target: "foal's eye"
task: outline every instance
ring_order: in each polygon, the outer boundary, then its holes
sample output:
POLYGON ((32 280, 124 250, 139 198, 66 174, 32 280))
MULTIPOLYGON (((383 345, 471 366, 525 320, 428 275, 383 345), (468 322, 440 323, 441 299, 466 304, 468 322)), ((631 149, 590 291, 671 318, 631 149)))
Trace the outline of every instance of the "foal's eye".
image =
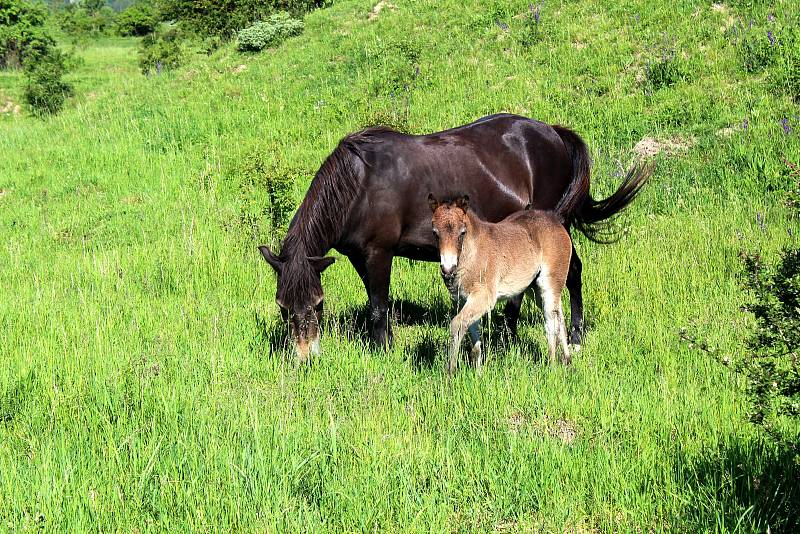
POLYGON ((464 227, 462 227, 460 231, 460 235, 462 236, 465 235, 466 231, 466 228, 464 227))
POLYGON ((433 232, 437 237, 439 234, 439 232, 437 228, 433 227, 433 232))

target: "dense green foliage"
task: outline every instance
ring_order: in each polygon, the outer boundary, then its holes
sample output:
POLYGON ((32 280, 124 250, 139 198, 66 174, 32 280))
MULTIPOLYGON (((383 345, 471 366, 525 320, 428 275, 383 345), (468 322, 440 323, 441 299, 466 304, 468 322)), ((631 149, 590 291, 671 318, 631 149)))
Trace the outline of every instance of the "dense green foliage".
POLYGON ((150 1, 141 1, 132 5, 123 11, 116 17, 115 24, 117 33, 122 36, 143 36, 152 33, 157 27, 159 23, 159 16, 155 3, 150 1))
POLYGON ((27 0, 0 0, 0 69, 22 67, 28 56, 41 53, 53 46, 55 42, 46 30, 45 25, 47 17, 47 11, 43 4, 31 2, 27 0))
POLYGON ((301 33, 303 29, 303 24, 301 20, 294 19, 287 13, 281 12, 270 15, 266 20, 258 22, 238 32, 237 41, 237 46, 238 50, 246 52, 257 52, 267 47, 275 46, 287 38, 301 33))
MULTIPOLYGON (((800 122, 790 93, 772 87, 781 63, 748 73, 726 27, 767 4, 588 0, 543 3, 535 46, 525 46, 529 1, 392 0, 377 12, 375 0, 344 0, 305 16, 305 31, 274 51, 243 55, 229 42, 209 55, 187 54, 184 65, 158 78, 139 75, 133 38, 103 38, 76 52, 86 61, 71 74, 77 91, 59 115, 43 119, 0 114, 0 458, 0 529, 84 532, 230 531, 609 532, 796 532, 796 459, 751 425, 746 381, 679 340, 684 325, 737 362, 744 357, 754 318, 742 312, 740 249, 758 250, 765 265, 777 265, 783 248, 796 246, 800 220, 786 204, 787 164, 800 162, 800 122), (606 247, 575 238, 582 259, 589 333, 571 368, 548 365, 539 358, 545 342, 540 315, 530 301, 524 305, 520 341, 510 342, 492 330, 482 374, 465 369, 449 380, 442 372, 450 305, 436 265, 395 260, 392 284, 395 347, 383 353, 363 342, 366 294, 355 271, 343 256, 324 273, 325 318, 322 354, 309 366, 299 367, 281 345, 284 332, 274 298, 275 276, 255 249, 261 243, 276 245, 316 170, 345 133, 388 118, 414 134, 449 128, 499 110, 571 126, 584 137, 594 156, 592 191, 598 199, 612 192, 642 144, 661 148, 653 181, 620 220, 622 241, 606 247), (667 41, 686 76, 653 90, 645 72, 667 41)), ((782 29, 794 24, 796 2, 777 0, 752 18, 766 21, 769 8, 782 29)), ((21 98, 19 72, 3 72, 0 88, 9 98, 21 98)))
POLYGON ((58 113, 62 108, 67 97, 71 95, 73 90, 72 86, 64 80, 64 76, 67 72, 67 55, 57 49, 50 49, 45 53, 37 55, 34 60, 27 62, 25 69, 26 79, 24 90, 24 97, 32 112, 37 115, 45 115, 58 113))
POLYGON ((748 379, 748 391, 754 403, 753 417, 756 422, 763 423, 772 416, 800 416, 800 369, 797 364, 800 353, 800 249, 785 249, 776 266, 765 266, 760 256, 755 254, 744 255, 747 278, 747 287, 754 292, 753 302, 746 308, 755 315, 757 330, 747 344, 749 353, 738 366, 748 379))
POLYGON ((56 12, 56 17, 63 32, 74 38, 95 37, 110 34, 114 27, 115 15, 113 9, 101 0, 85 0, 75 3, 68 3, 56 12))
POLYGON ((328 0, 200 0, 163 0, 161 4, 162 14, 165 19, 180 22, 187 30, 200 34, 214 34, 229 37, 234 35, 236 31, 247 27, 258 21, 266 20, 270 14, 279 11, 287 11, 296 15, 300 15, 317 7, 332 3, 328 0))
POLYGON ((143 74, 159 74, 163 71, 177 68, 183 61, 186 54, 183 45, 184 38, 180 29, 176 27, 171 27, 144 37, 141 42, 139 52, 139 66, 143 74))

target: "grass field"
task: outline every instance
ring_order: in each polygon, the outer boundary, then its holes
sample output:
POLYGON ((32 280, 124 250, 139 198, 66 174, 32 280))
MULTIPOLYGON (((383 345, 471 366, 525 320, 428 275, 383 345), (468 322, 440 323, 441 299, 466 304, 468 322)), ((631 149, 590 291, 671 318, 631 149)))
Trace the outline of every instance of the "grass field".
MULTIPOLYGON (((528 2, 394 1, 370 21, 371 0, 342 1, 307 16, 304 34, 260 55, 242 55, 229 45, 174 72, 147 78, 136 69, 135 40, 91 42, 76 51, 85 61, 72 76, 77 94, 60 115, 44 120, 6 113, 0 127, 0 531, 430 531, 524 532, 531 531, 791 531, 799 492, 789 459, 748 424, 741 383, 714 359, 680 341, 684 327, 735 359, 751 324, 738 280, 740 249, 762 250, 768 260, 797 239, 800 227, 782 203, 787 161, 800 161, 798 105, 770 84, 770 70, 746 73, 726 28, 751 17, 778 30, 797 23, 797 3, 777 0, 770 6, 697 2, 545 2, 535 29, 527 18, 528 2), (545 333, 537 310, 526 301, 519 344, 492 337, 487 365, 481 375, 465 368, 449 381, 443 371, 449 303, 436 266, 395 259, 392 287, 395 345, 388 353, 371 349, 359 328, 367 297, 353 268, 343 257, 323 276, 327 319, 321 356, 304 368, 273 344, 280 317, 274 300, 275 278, 255 246, 281 240, 269 221, 261 169, 297 176, 292 198, 297 205, 320 163, 346 132, 382 121, 418 133, 448 128, 500 110, 571 126, 585 138, 594 156, 594 197, 612 193, 643 137, 667 143, 651 183, 621 220, 626 235, 618 244, 603 246, 575 239, 583 260, 588 336, 570 369, 541 362, 545 333), (666 85, 651 84, 653 67, 668 59, 680 74, 666 85)), ((0 89, 18 99, 19 75, 4 73, 0 89)))

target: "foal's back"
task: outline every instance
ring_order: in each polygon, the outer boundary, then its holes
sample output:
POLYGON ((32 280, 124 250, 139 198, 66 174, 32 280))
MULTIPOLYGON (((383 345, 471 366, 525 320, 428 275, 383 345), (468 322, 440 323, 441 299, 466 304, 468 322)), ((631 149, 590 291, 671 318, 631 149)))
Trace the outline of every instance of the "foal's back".
POLYGON ((561 221, 552 211, 526 210, 514 213, 497 224, 488 224, 480 246, 485 247, 489 261, 493 264, 497 282, 496 293, 498 298, 512 297, 525 291, 537 277, 550 280, 555 287, 563 287, 568 272, 571 253, 571 240, 561 221))

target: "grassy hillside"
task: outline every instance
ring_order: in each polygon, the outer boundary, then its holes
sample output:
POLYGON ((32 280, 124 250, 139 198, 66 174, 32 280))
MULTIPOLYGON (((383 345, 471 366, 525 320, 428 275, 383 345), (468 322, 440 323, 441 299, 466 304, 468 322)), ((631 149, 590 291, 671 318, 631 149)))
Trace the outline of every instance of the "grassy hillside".
MULTIPOLYGON (((796 2, 778 0, 772 7, 698 2, 545 2, 534 43, 527 2, 396 1, 371 18, 374 1, 343 1, 307 16, 305 34, 259 55, 240 55, 230 45, 173 73, 147 79, 136 72, 131 40, 100 43, 78 52, 86 61, 76 76, 79 95, 60 116, 43 121, 12 113, 0 120, 0 475, 0 529, 63 531, 532 531, 789 530, 798 490, 784 476, 792 462, 759 438, 747 422, 740 383, 713 359, 681 342, 679 332, 684 326, 735 358, 750 321, 740 310, 739 249, 762 249, 769 260, 800 231, 781 201, 789 176, 784 161, 800 161, 798 106, 772 83, 770 69, 747 73, 728 29, 753 15, 757 30, 796 25, 796 2), (519 345, 492 338, 488 364, 480 376, 467 368, 448 381, 443 373, 449 303, 436 265, 395 260, 392 282, 396 344, 388 354, 370 349, 359 327, 367 294, 344 258, 324 273, 327 321, 321 357, 302 369, 272 343, 280 329, 273 274, 254 246, 281 240, 269 221, 264 180, 274 175, 295 177, 293 200, 298 204, 314 172, 344 133, 380 121, 418 134, 450 127, 502 110, 574 127, 594 152, 594 196, 610 194, 646 136, 666 145, 652 182, 622 220, 627 235, 610 247, 575 240, 583 260, 589 335, 570 369, 541 362, 545 341, 540 317, 531 302, 525 304, 519 345)), ((4 74, 3 89, 17 83, 4 74)))

